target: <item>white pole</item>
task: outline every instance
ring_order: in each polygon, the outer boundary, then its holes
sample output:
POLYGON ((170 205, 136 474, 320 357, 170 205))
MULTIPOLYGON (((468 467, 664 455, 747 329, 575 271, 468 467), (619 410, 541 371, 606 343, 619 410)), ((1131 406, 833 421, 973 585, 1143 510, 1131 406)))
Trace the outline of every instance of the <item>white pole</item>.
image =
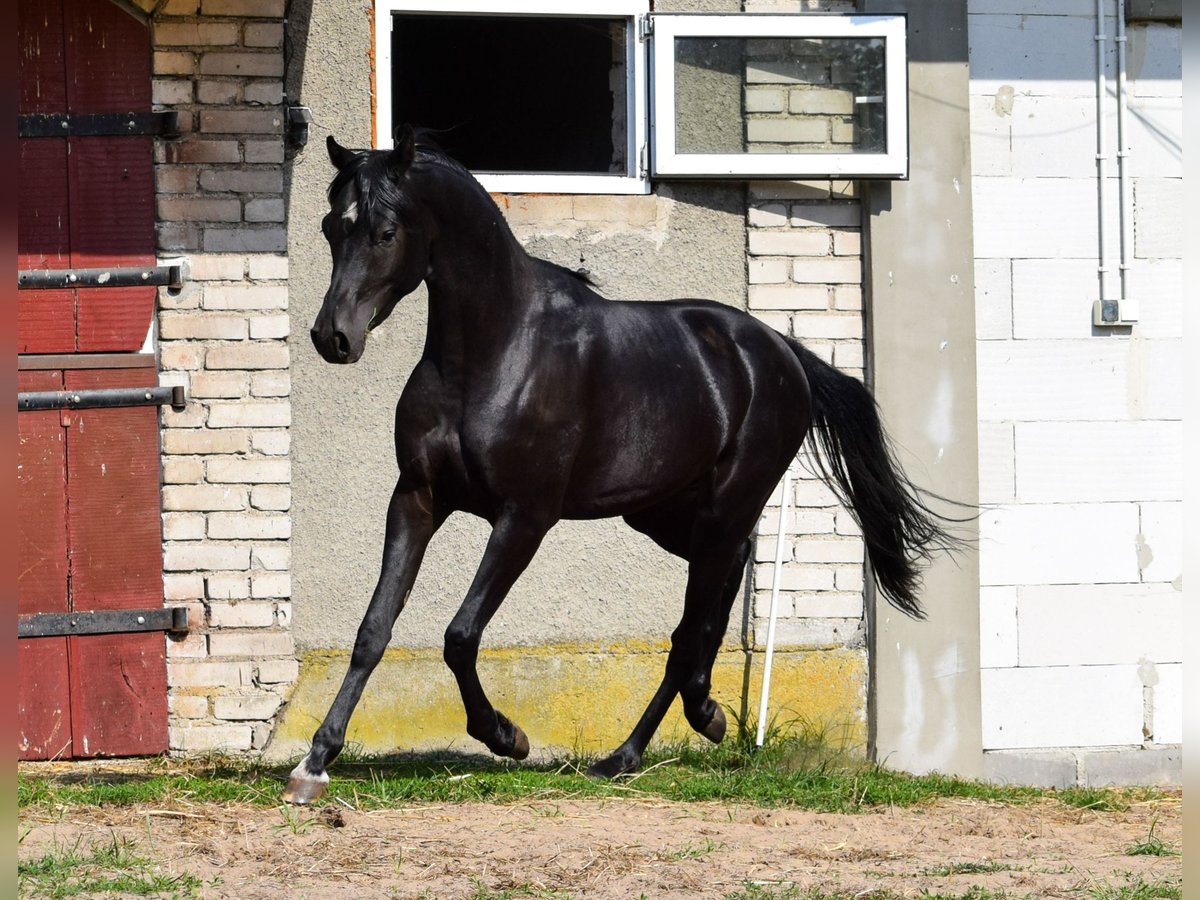
POLYGON ((782 479, 781 506, 770 601, 766 649, 757 728, 756 747, 762 747, 764 740, 768 707, 770 681, 772 665, 778 604, 783 560, 783 552, 790 506, 792 472, 790 464, 782 479))

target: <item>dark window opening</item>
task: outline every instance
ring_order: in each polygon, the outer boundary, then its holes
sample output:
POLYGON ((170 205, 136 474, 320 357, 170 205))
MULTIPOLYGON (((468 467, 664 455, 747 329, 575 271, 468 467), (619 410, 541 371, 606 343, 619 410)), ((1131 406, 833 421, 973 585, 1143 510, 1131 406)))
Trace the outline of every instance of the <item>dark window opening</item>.
POLYGON ((472 171, 500 173, 532 172, 603 174, 626 174, 626 24, 624 19, 398 14, 393 17, 392 54, 393 123, 410 123, 437 129, 436 138, 448 153, 472 171))

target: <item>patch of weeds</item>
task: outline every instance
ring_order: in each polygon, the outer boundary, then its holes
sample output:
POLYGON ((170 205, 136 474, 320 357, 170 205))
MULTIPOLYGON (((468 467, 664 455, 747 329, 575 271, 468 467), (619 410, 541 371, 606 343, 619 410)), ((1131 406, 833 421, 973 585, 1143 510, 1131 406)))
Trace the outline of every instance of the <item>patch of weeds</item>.
POLYGON ((472 877, 473 890, 469 896, 469 900, 516 900, 516 898, 536 898, 536 900, 571 900, 571 895, 564 891, 540 888, 531 884, 525 884, 504 888, 492 888, 486 885, 477 877, 472 877))
POLYGON ((1126 812, 1133 804, 1156 799, 1162 796, 1161 792, 1145 787, 1115 788, 1080 787, 1048 792, 1051 796, 1055 796, 1065 804, 1082 809, 1106 812, 1126 812))
POLYGON ((1087 896, 1096 900, 1181 900, 1183 894, 1182 879, 1168 879, 1148 881, 1141 877, 1127 874, 1125 884, 1116 885, 1106 882, 1089 884, 1087 888, 1087 896))
POLYGON ((316 816, 304 816, 295 806, 284 804, 278 808, 283 821, 273 827, 276 832, 287 830, 293 834, 300 835, 307 834, 317 822, 316 816))
POLYGON ((701 860, 706 858, 715 851, 723 848, 725 844, 718 844, 710 838, 706 838, 703 845, 697 846, 689 843, 679 850, 665 851, 656 854, 657 858, 664 861, 701 860))
POLYGON ((1125 855, 1136 856, 1144 855, 1161 857, 1181 855, 1181 852, 1171 847, 1153 833, 1157 824, 1157 817, 1151 822, 1147 839, 1131 846, 1125 850, 1125 855))
MULTIPOLYGON (((812 888, 803 892, 794 884, 773 885, 747 882, 742 890, 726 895, 725 900, 905 900, 915 895, 898 893, 889 889, 882 889, 864 892, 827 891, 820 888, 812 888)), ((1002 891, 996 892, 974 885, 963 893, 948 894, 923 892, 918 895, 923 900, 1006 900, 1011 896, 1002 891)))
POLYGON ((93 846, 89 852, 81 852, 78 843, 69 848, 57 848, 36 859, 18 861, 18 893, 22 896, 45 898, 62 898, 85 894, 110 893, 139 896, 166 894, 183 897, 198 897, 204 882, 196 876, 186 873, 171 875, 158 871, 150 859, 134 854, 134 842, 114 836, 109 844, 93 846))
POLYGON ((1013 870, 1013 865, 989 860, 985 862, 969 862, 951 863, 943 866, 922 870, 921 875, 935 877, 948 877, 957 875, 984 874, 1013 870))
POLYGON ((800 889, 794 883, 768 884, 761 884, 753 882, 745 882, 742 889, 732 893, 726 894, 724 900, 801 900, 800 889))

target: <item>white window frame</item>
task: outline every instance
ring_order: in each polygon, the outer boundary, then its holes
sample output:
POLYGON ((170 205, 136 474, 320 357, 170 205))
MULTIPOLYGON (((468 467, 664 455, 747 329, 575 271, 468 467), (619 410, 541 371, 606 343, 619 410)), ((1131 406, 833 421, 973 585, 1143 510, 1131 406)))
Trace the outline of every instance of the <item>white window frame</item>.
POLYGON ((393 148, 392 91, 392 30, 394 14, 620 18, 626 19, 626 172, 613 174, 472 172, 490 193, 648 194, 652 178, 794 178, 821 177, 908 178, 906 17, 902 15, 856 15, 813 13, 782 15, 746 13, 712 14, 650 13, 648 0, 413 0, 375 0, 375 125, 377 149, 393 148), (675 37, 881 37, 887 42, 885 55, 886 151, 882 153, 676 153, 674 55, 675 37))
POLYGON ((475 171, 474 175, 490 193, 649 194, 650 185, 646 151, 648 135, 648 94, 645 53, 638 22, 649 12, 649 0, 583 0, 579 3, 560 0, 393 0, 375 0, 376 133, 378 149, 392 149, 394 125, 392 118, 392 35, 393 15, 460 14, 479 16, 523 16, 581 18, 626 18, 626 170, 624 174, 530 173, 499 173, 475 171))
POLYGON ((908 176, 906 16, 900 15, 805 14, 783 15, 743 14, 656 14, 652 16, 650 135, 653 176, 802 178, 817 176, 903 178, 908 176), (818 38, 884 38, 885 48, 886 151, 882 153, 676 153, 674 40, 679 37, 818 38))

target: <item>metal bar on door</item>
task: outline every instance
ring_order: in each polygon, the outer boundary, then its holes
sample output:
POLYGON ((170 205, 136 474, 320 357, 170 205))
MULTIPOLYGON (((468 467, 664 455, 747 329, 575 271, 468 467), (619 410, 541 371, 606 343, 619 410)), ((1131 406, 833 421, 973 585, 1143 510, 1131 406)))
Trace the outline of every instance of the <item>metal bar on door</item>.
POLYGON ((162 386, 53 391, 22 392, 18 394, 18 411, 130 407, 171 405, 174 410, 181 411, 187 406, 183 386, 162 386))

